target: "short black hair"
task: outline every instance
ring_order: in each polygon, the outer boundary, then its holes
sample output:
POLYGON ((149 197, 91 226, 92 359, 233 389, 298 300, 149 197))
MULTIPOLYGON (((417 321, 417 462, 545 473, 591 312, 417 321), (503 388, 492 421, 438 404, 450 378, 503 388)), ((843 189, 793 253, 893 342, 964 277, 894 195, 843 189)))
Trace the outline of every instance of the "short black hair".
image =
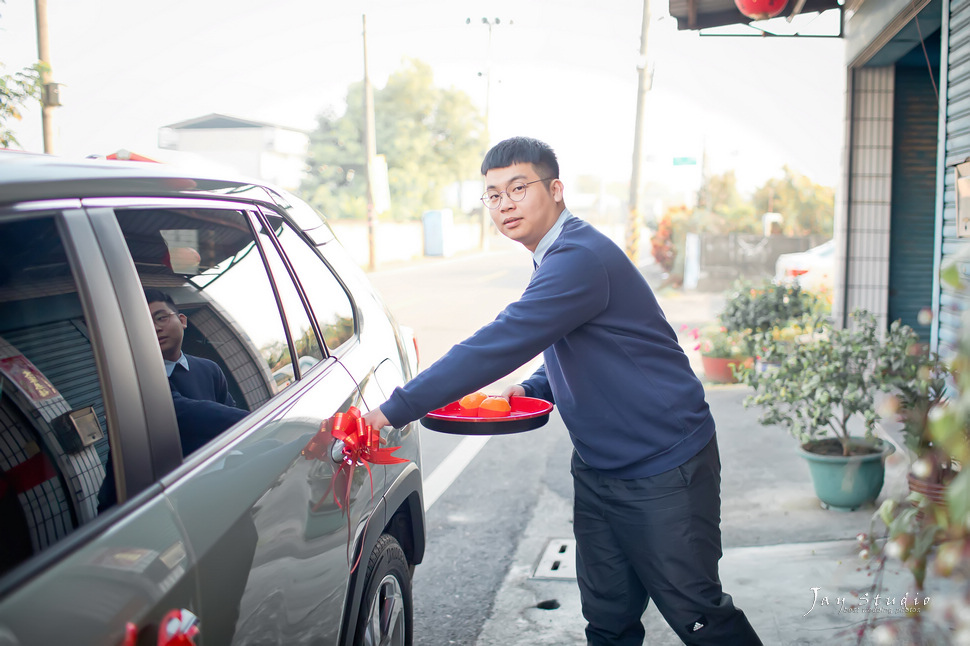
POLYGON ((481 172, 484 176, 488 171, 497 168, 505 168, 518 163, 531 163, 540 175, 545 175, 550 179, 559 177, 559 165, 554 151, 549 145, 537 139, 519 136, 503 140, 491 148, 485 156, 481 168, 481 172))
POLYGON ((145 289, 144 292, 147 303, 158 302, 163 302, 169 305, 175 313, 179 313, 179 310, 171 296, 167 293, 157 289, 145 289))

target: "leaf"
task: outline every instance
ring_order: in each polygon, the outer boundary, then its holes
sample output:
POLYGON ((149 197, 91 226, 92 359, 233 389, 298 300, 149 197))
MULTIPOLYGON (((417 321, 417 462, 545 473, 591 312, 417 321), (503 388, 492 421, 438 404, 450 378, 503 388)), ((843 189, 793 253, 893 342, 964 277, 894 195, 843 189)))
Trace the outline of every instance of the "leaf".
POLYGON ((945 496, 951 518, 962 519, 966 519, 970 513, 970 469, 964 469, 950 482, 946 489, 945 496))
POLYGON ((945 263, 941 271, 941 280, 946 283, 951 287, 958 289, 961 287, 961 276, 957 262, 950 261, 945 263))

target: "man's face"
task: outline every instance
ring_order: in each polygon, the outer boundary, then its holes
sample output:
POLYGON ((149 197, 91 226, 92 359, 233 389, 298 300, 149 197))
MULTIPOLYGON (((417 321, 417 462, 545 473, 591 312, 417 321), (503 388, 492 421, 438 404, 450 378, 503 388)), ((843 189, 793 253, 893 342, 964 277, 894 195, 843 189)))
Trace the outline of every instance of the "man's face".
POLYGON ((164 359, 175 362, 180 356, 184 330, 187 324, 187 320, 184 314, 176 314, 169 304, 162 302, 151 302, 149 306, 161 352, 164 359))
POLYGON ((563 186, 560 180, 538 181, 548 179, 538 175, 532 164, 520 163, 503 168, 490 169, 485 175, 487 192, 501 192, 501 200, 497 209, 489 209, 492 220, 503 235, 522 244, 531 251, 535 250, 542 237, 552 228, 564 208, 562 194, 563 186), (505 193, 517 184, 527 184, 524 198, 520 201, 514 201, 505 193))

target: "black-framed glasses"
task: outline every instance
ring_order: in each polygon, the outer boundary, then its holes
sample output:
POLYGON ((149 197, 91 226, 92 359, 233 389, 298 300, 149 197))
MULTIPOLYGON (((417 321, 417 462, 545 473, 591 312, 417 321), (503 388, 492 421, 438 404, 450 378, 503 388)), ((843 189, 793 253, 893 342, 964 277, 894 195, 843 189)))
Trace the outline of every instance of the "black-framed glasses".
POLYGON ((514 202, 518 202, 524 199, 526 195, 528 185, 538 182, 547 181, 556 178, 543 178, 527 182, 517 181, 508 186, 505 191, 489 190, 480 198, 484 205, 493 210, 499 208, 503 194, 507 195, 510 200, 514 202))

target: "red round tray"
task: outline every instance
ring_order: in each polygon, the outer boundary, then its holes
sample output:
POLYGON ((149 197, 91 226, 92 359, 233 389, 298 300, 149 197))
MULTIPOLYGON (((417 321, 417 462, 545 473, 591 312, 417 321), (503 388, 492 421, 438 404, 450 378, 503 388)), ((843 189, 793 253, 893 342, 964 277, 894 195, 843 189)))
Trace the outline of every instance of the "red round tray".
POLYGON ((510 399, 511 410, 510 415, 503 417, 469 417, 464 415, 457 401, 430 412, 419 421, 427 428, 439 432, 464 435, 492 435, 518 433, 539 428, 547 423, 553 404, 541 399, 513 395, 510 399))

